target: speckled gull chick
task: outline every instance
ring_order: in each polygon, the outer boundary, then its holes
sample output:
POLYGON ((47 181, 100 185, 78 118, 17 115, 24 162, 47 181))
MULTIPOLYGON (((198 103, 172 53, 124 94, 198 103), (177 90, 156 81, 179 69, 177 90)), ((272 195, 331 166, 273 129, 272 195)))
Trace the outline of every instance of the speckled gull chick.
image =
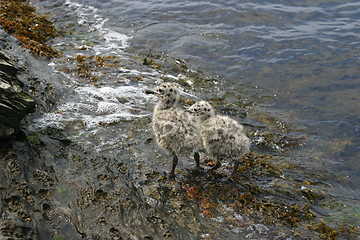
POLYGON ((145 93, 155 95, 159 98, 158 102, 153 111, 152 126, 158 145, 173 157, 173 161, 171 170, 169 174, 173 176, 175 175, 175 169, 178 162, 178 157, 188 154, 194 154, 194 159, 196 162, 196 167, 200 170, 199 155, 197 151, 200 145, 200 137, 195 118, 189 113, 177 107, 180 96, 179 91, 175 85, 171 83, 164 83, 151 90, 146 90, 145 93))
POLYGON ((250 139, 245 135, 243 126, 239 123, 229 117, 216 114, 212 106, 207 101, 200 101, 191 106, 188 111, 192 113, 196 117, 203 145, 208 154, 217 161, 216 163, 208 172, 214 171, 220 167, 222 159, 230 159, 234 161, 234 168, 232 173, 233 177, 237 172, 239 164, 239 158, 248 153, 250 148, 250 139))

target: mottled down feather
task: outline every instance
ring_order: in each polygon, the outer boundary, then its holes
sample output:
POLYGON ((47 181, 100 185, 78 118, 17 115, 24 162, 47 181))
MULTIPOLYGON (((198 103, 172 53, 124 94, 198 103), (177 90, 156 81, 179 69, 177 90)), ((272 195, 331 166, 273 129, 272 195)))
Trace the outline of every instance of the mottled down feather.
POLYGON ((174 152, 178 155, 183 155, 193 153, 195 149, 197 149, 199 145, 199 136, 194 117, 188 113, 180 109, 174 108, 169 108, 171 109, 157 110, 154 112, 153 119, 153 128, 156 139, 159 145, 166 151, 170 154, 174 152))
POLYGON ((243 126, 238 123, 234 120, 228 117, 216 115, 203 122, 200 126, 200 135, 202 136, 203 144, 209 155, 210 155, 214 158, 235 158, 243 155, 249 152, 250 145, 250 141, 243 132, 243 126))

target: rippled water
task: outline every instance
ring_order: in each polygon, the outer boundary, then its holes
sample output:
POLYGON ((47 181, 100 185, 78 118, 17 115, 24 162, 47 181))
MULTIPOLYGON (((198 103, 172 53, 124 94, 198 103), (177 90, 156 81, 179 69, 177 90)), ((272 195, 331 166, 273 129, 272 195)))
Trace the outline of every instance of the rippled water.
MULTIPOLYGON (((128 167, 134 169, 132 175, 138 187, 144 180, 143 172, 154 170, 161 172, 168 167, 168 161, 160 156, 154 143, 147 145, 138 139, 151 137, 150 125, 151 111, 156 99, 143 94, 143 90, 154 86, 165 78, 181 82, 178 74, 195 73, 202 78, 201 83, 189 78, 182 89, 191 100, 208 99, 219 104, 217 109, 245 123, 253 134, 253 143, 260 142, 259 133, 266 131, 273 134, 306 138, 301 147, 286 149, 276 146, 264 148, 254 143, 254 149, 277 156, 285 162, 294 164, 303 170, 289 172, 294 178, 301 180, 305 175, 323 181, 330 186, 335 205, 343 204, 347 210, 342 213, 330 210, 321 214, 346 220, 349 212, 354 213, 349 223, 359 227, 360 182, 360 24, 360 3, 356 1, 224 1, 218 0, 190 2, 186 1, 57 0, 53 1, 34 1, 41 11, 48 12, 64 34, 53 41, 56 48, 64 52, 64 56, 49 65, 54 72, 63 76, 63 86, 65 94, 54 111, 34 120, 33 128, 54 127, 64 129, 76 141, 100 154, 120 159, 125 153, 132 160, 126 163, 128 167), (75 70, 80 66, 75 57, 79 54, 89 58, 80 60, 92 66, 90 76, 97 80, 90 81, 75 70), (162 71, 143 65, 143 59, 150 56, 160 61, 167 69, 162 71), (101 66, 94 56, 110 56, 101 66), (186 61, 188 69, 181 67, 182 60, 186 61), (247 112, 247 118, 239 118, 242 112, 247 112)), ((149 204, 157 205, 148 197, 149 204)))
POLYGON ((359 35, 360 31, 359 2, 339 1, 260 1, 245 2, 241 1, 205 1, 193 2, 159 1, 109 1, 105 2, 91 1, 83 1, 84 4, 95 7, 101 14, 109 19, 105 24, 109 28, 125 34, 131 37, 128 42, 130 46, 130 51, 140 52, 150 49, 178 58, 185 59, 191 67, 217 79, 220 91, 205 93, 204 98, 225 95, 229 92, 238 95, 243 99, 252 102, 257 106, 264 104, 253 96, 269 97, 270 111, 277 109, 289 115, 291 124, 306 128, 310 132, 316 133, 311 135, 313 148, 317 149, 338 141, 335 145, 343 144, 343 150, 332 159, 326 159, 324 164, 336 163, 337 161, 346 162, 345 171, 349 171, 350 181, 355 188, 359 179, 357 173, 353 173, 353 169, 359 169, 358 159, 359 153, 359 122, 360 110, 359 91, 360 85, 359 54, 360 48, 359 35))

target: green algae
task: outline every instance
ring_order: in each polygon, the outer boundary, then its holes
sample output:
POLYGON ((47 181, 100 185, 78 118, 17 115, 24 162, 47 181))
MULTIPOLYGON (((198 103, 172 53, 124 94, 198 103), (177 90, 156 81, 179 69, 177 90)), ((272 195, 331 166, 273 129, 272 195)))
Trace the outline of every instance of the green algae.
POLYGON ((65 236, 61 235, 54 235, 52 239, 55 240, 61 240, 65 239, 65 236))
POLYGON ((27 137, 27 141, 32 144, 39 144, 41 141, 39 137, 41 135, 38 133, 33 132, 33 133, 28 134, 27 137))
POLYGON ((31 52, 40 56, 45 56, 52 57, 59 56, 61 53, 46 43, 58 35, 58 33, 53 23, 49 21, 47 16, 37 14, 35 8, 30 5, 29 1, 15 0, 0 0, 0 23, 4 31, 5 31, 17 38, 21 42, 23 47, 30 50, 31 52))

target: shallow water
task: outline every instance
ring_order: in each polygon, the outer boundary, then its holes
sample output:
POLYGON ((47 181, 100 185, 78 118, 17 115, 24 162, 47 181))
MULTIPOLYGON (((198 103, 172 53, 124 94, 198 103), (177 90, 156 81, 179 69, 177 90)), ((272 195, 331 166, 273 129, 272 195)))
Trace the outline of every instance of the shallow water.
MULTIPOLYGON (((109 167, 122 163, 128 169, 128 180, 138 189, 142 201, 157 209, 167 212, 171 201, 157 196, 171 186, 166 184, 148 184, 155 179, 163 181, 158 175, 169 168, 169 162, 151 139, 151 112, 156 100, 144 94, 144 89, 152 87, 166 79, 178 82, 190 100, 210 99, 219 112, 230 115, 245 124, 253 141, 253 149, 258 153, 274 155, 276 166, 295 166, 284 172, 292 180, 286 184, 301 190, 312 188, 325 193, 326 201, 315 204, 312 210, 336 226, 340 221, 360 228, 360 189, 358 183, 360 179, 359 155, 360 151, 360 25, 360 3, 355 1, 255 1, 247 2, 214 0, 196 2, 182 1, 131 1, 59 0, 54 1, 33 1, 40 11, 47 12, 64 33, 52 43, 65 54, 49 64, 49 70, 57 81, 56 85, 65 94, 59 99, 55 110, 35 119, 31 126, 34 131, 51 128, 61 129, 66 136, 83 147, 89 153, 88 160, 93 162, 102 157, 109 159, 109 167), (304 143, 295 147, 283 146, 274 138, 266 139, 270 136, 304 138, 304 143), (319 182, 308 186, 301 185, 308 179, 319 182), (148 64, 144 64, 144 58, 153 60, 148 64)), ((229 210, 229 206, 223 206, 218 216, 209 219, 203 216, 198 224, 205 234, 202 238, 210 237, 211 227, 221 236, 230 238, 248 236, 269 238, 282 235, 270 227, 247 219, 247 224, 241 225, 243 216, 229 210), (225 224, 223 220, 230 216, 239 224, 225 224)), ((76 178, 94 188, 105 183, 90 180, 92 174, 107 170, 93 164, 96 170, 88 169, 84 166, 75 164, 81 173, 75 172, 64 178, 64 185, 69 185, 76 178)), ((192 162, 180 164, 180 182, 190 178, 183 169, 192 162)), ((90 210, 82 209, 82 216, 93 216, 90 210)), ((64 201, 74 201, 75 194, 66 196, 64 201)), ((266 187, 269 182, 257 179, 260 186, 266 187)), ((188 226, 177 236, 187 236, 188 226)), ((117 196, 109 186, 105 186, 106 191, 117 196)), ((119 180, 114 172, 112 184, 119 180)), ((198 236, 193 229, 191 237, 198 236)), ((141 231, 128 234, 140 235, 141 231)), ((69 191, 78 192, 75 188, 69 191)))

